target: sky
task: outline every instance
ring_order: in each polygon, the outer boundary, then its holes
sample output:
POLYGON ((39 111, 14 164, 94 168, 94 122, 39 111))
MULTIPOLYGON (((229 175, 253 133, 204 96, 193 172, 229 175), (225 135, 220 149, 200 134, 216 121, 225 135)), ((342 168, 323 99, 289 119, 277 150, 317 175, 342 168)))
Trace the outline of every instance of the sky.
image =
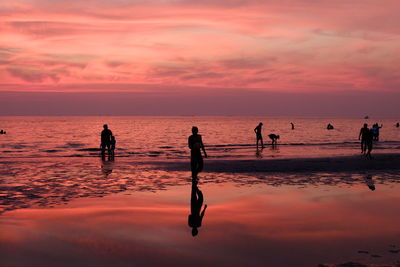
MULTIPOLYGON (((1 0, 0 6, 0 114, 32 114, 37 98, 45 114, 69 114, 68 110, 62 112, 55 103, 63 104, 66 94, 77 100, 91 98, 102 102, 114 96, 110 109, 118 109, 118 100, 128 95, 130 99, 141 98, 141 109, 124 110, 131 115, 162 114, 171 109, 173 114, 224 115, 247 113, 251 115, 270 115, 271 111, 284 105, 288 115, 308 115, 311 107, 315 115, 344 115, 355 116, 371 112, 381 116, 400 116, 400 110, 392 99, 400 95, 400 21, 398 17, 399 0, 229 0, 225 1, 197 0, 85 0, 1 0), (330 103, 333 98, 338 105, 350 106, 346 111, 326 112, 322 103, 330 103), (252 102, 266 100, 272 96, 282 101, 270 101, 268 109, 253 108, 252 102), (209 104, 191 111, 189 103, 196 103, 208 99, 209 104), (382 110, 371 111, 372 99, 378 96, 382 110), (240 100, 246 103, 237 108, 234 103, 240 100), (232 95, 238 99, 233 102, 232 95)), ((76 106, 83 114, 120 114, 83 101, 76 101, 86 106, 76 106)))

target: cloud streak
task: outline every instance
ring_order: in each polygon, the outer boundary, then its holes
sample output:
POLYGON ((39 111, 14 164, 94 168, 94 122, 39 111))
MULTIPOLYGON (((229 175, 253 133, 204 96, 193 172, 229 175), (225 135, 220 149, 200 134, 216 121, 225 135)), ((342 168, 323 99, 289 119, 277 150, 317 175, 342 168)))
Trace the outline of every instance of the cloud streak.
POLYGON ((71 87, 85 89, 81 84, 102 83, 103 87, 112 92, 120 84, 136 84, 174 86, 181 88, 198 86, 204 88, 235 88, 291 92, 320 92, 350 90, 387 91, 397 91, 400 85, 399 56, 398 49, 400 42, 400 23, 397 12, 400 7, 399 1, 387 0, 384 5, 377 0, 326 1, 292 0, 274 1, 243 0, 219 1, 148 1, 108 0, 94 1, 4 0, 0 6, 0 77, 2 84, 0 90, 9 90, 11 85, 17 92, 28 88, 50 88, 55 85, 60 90, 68 91, 71 87))

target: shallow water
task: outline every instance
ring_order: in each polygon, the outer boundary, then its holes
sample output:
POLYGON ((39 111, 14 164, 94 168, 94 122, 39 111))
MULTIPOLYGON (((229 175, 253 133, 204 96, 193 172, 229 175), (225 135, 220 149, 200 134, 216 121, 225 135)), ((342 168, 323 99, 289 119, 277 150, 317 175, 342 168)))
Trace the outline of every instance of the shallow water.
POLYGON ((204 204, 208 205, 199 234, 193 238, 187 221, 190 210, 190 186, 189 172, 155 170, 149 165, 137 165, 124 162, 103 162, 98 159, 71 159, 65 160, 7 162, 9 177, 2 176, 2 188, 1 195, 3 212, 0 217, 0 256, 5 266, 155 266, 163 265, 196 266, 312 266, 353 262, 394 266, 400 262, 400 217, 399 208, 400 172, 317 173, 310 174, 220 173, 203 173, 199 185, 204 195, 204 204))
POLYGON ((116 137, 117 143, 116 157, 171 159, 183 159, 188 157, 187 138, 191 133, 191 127, 196 124, 199 128, 208 151, 211 158, 253 158, 257 156, 254 150, 255 136, 253 129, 261 120, 264 124, 264 142, 269 144, 268 134, 275 133, 280 135, 279 145, 277 149, 266 148, 263 153, 263 158, 284 158, 301 156, 306 157, 315 157, 335 155, 346 155, 359 153, 358 132, 364 122, 384 124, 380 134, 380 142, 375 144, 373 153, 385 153, 398 152, 400 148, 400 129, 394 127, 396 120, 390 119, 365 120, 361 119, 313 119, 279 118, 241 117, 0 117, 0 128, 8 131, 7 135, 0 135, 0 157, 5 158, 18 157, 97 157, 99 146, 99 137, 103 124, 107 123, 116 137), (336 128, 330 131, 326 130, 327 123, 332 123, 336 128), (290 122, 295 122, 295 130, 291 130, 290 122))

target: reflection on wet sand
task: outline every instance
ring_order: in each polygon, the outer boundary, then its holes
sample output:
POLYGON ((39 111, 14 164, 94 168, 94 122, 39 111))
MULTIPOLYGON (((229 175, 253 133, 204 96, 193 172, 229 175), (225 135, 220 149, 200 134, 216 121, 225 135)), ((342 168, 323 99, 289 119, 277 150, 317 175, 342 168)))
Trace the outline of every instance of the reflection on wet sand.
POLYGON ((116 194, 103 198, 83 198, 71 202, 66 206, 61 205, 50 209, 27 209, 4 213, 0 218, 0 261, 6 266, 77 266, 84 262, 86 266, 275 266, 316 266, 320 263, 329 266, 351 261, 378 266, 394 266, 399 259, 400 235, 398 206, 400 199, 398 192, 400 184, 382 184, 379 188, 379 194, 371 193, 360 176, 358 182, 347 186, 343 183, 338 186, 320 185, 303 188, 285 185, 274 187, 264 184, 238 187, 236 183, 227 181, 222 185, 201 182, 201 190, 207 193, 205 199, 213 208, 206 210, 205 221, 196 238, 191 237, 187 223, 190 182, 186 180, 185 186, 176 186, 154 193, 146 191, 136 192, 132 195, 116 194), (357 251, 368 251, 368 254, 361 254, 357 251))
MULTIPOLYGON (((66 203, 73 199, 85 197, 102 197, 115 193, 126 191, 132 192, 139 191, 147 191, 154 192, 160 190, 164 190, 168 187, 183 185, 187 185, 188 181, 187 176, 188 171, 169 171, 155 168, 151 165, 142 164, 137 162, 123 162, 120 157, 117 163, 111 160, 102 161, 100 168, 97 160, 91 159, 78 159, 66 161, 51 160, 47 161, 13 161, 0 162, 0 176, 2 180, 0 187, 0 213, 11 210, 32 207, 52 207, 58 204, 66 203)), ((334 186, 353 185, 365 183, 365 173, 321 173, 296 174, 290 173, 214 173, 210 172, 202 178, 202 184, 232 182, 239 186, 245 186, 259 184, 266 184, 272 186, 279 186, 286 185, 302 187, 324 185, 334 186)), ((396 171, 388 171, 378 172, 373 185, 381 184, 400 183, 400 174, 396 171)), ((375 172, 369 172, 372 176, 375 172)))
POLYGON ((202 210, 204 199, 202 191, 198 188, 198 182, 196 179, 192 179, 191 193, 190 206, 191 213, 188 217, 188 224, 192 229, 192 236, 196 236, 198 233, 198 228, 201 227, 203 218, 205 214, 205 212, 207 208, 207 204, 204 205, 204 209, 202 210))
POLYGON ((114 156, 111 154, 109 154, 107 160, 106 157, 103 155, 102 154, 101 169, 106 178, 112 173, 114 165, 114 156))
POLYGON ((374 191, 376 189, 375 186, 374 182, 372 178, 372 175, 368 174, 365 178, 365 182, 370 190, 374 191))

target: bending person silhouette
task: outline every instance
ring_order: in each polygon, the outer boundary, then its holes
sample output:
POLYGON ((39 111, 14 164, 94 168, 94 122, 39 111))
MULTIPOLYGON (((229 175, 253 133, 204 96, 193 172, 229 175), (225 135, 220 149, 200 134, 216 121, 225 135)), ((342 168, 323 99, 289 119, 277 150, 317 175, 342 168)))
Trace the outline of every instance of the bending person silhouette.
POLYGON ((294 123, 291 122, 290 125, 291 123, 291 129, 294 130, 295 128, 294 123))
POLYGON ((191 165, 192 179, 197 179, 197 177, 198 173, 202 171, 203 167, 203 158, 201 153, 201 149, 203 151, 205 159, 206 157, 207 159, 207 154, 203 143, 201 135, 198 134, 198 129, 195 125, 192 128, 192 134, 188 139, 188 145, 191 151, 191 165))
POLYGON ((274 134, 270 134, 268 135, 272 142, 271 145, 273 146, 277 145, 277 140, 281 137, 278 135, 274 134))
POLYGON ((207 207, 207 205, 204 205, 204 209, 201 211, 204 199, 202 193, 199 189, 197 185, 197 182, 192 180, 191 197, 190 206, 191 204, 191 213, 188 217, 188 223, 189 227, 192 227, 192 236, 196 236, 198 233, 198 228, 201 227, 202 221, 203 218, 207 207))
POLYGON ((261 143, 261 147, 264 148, 262 134, 262 128, 263 124, 261 121, 257 127, 255 127, 254 131, 256 134, 256 146, 258 150, 258 144, 260 140, 261 143))
POLYGON ((112 131, 108 129, 108 125, 106 124, 104 124, 103 127, 104 128, 102 132, 101 133, 101 152, 104 156, 106 147, 107 147, 108 153, 112 152, 111 151, 111 141, 112 131))

